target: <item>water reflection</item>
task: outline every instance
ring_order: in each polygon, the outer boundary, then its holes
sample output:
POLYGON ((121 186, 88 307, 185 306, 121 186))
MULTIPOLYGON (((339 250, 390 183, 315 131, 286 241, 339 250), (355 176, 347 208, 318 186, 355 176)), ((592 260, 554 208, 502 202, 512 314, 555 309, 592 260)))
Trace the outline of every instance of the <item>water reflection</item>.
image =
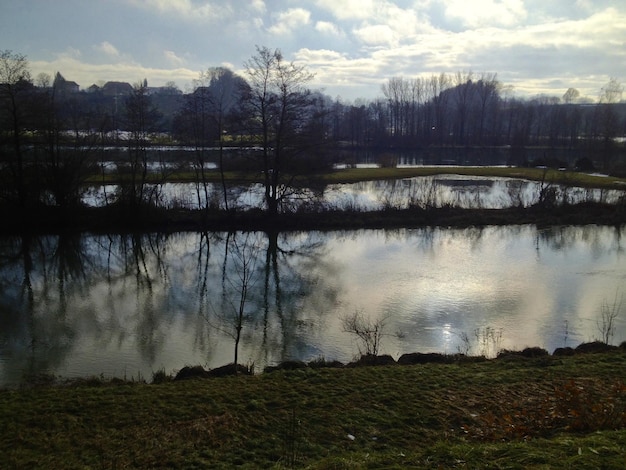
MULTIPOLYGON (((315 204, 319 207, 331 209, 354 210, 404 209, 408 207, 437 208, 448 206, 463 208, 489 208, 526 207, 538 203, 542 190, 542 183, 518 179, 448 175, 433 176, 329 185, 323 188, 306 188, 285 202, 285 209, 295 210, 307 204, 315 204)), ((224 208, 222 187, 218 184, 208 183, 206 188, 200 188, 194 183, 166 183, 159 186, 159 194, 163 194, 163 204, 167 207, 203 208, 208 205, 224 208)), ((624 191, 560 186, 553 186, 557 203, 599 202, 616 203, 624 191)), ((230 208, 248 209, 263 206, 264 192, 261 184, 227 188, 230 208)), ((116 192, 115 184, 91 188, 84 201, 89 205, 98 206, 106 204, 116 192)))
MULTIPOLYGON (((600 337, 597 321, 601 305, 623 293, 626 270, 621 229, 609 227, 557 227, 539 230, 532 226, 456 229, 426 228, 413 230, 280 233, 199 233, 22 237, 0 238, 0 385, 16 385, 27 375, 42 372, 66 376, 104 375, 149 378, 156 369, 171 372, 191 363, 214 367, 233 361, 236 353, 240 363, 254 363, 259 367, 287 359, 309 360, 319 357, 350 361, 358 348, 341 327, 341 316, 358 310, 371 317, 388 315, 388 333, 383 342, 382 351, 394 355, 417 351, 455 352, 469 347, 475 353, 485 346, 476 332, 488 327, 502 331, 501 347, 543 346, 550 350, 600 337)), ((614 343, 626 339, 625 312, 618 320, 614 343)))

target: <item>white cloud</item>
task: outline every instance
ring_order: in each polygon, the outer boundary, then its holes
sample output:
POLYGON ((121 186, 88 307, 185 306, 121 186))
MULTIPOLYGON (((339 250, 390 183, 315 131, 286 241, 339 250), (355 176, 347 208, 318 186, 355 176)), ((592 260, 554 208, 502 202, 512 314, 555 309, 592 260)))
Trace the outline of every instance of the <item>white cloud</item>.
POLYGON ((323 64, 329 65, 335 63, 336 61, 345 59, 345 55, 336 51, 325 49, 311 50, 313 49, 304 48, 299 50, 295 53, 296 61, 308 63, 323 64))
POLYGON ((59 53, 55 54, 57 58, 57 60, 74 59, 79 59, 82 55, 80 49, 76 48, 69 46, 71 47, 68 47, 63 51, 59 53))
POLYGON ((177 56, 176 53, 170 50, 165 50, 164 49, 163 54, 167 62, 175 66, 180 66, 184 64, 186 60, 182 58, 177 56))
POLYGON ((377 46, 394 47, 398 45, 398 37, 391 27, 385 24, 378 24, 376 25, 369 25, 358 28, 352 31, 354 34, 360 41, 369 46, 377 46))
POLYGON ((270 33, 279 35, 288 34, 300 27, 309 23, 311 14, 309 11, 301 8, 292 8, 278 14, 274 25, 269 28, 270 33))
POLYGON ((177 81, 182 88, 197 76, 198 70, 228 62, 240 67, 253 54, 255 44, 280 48, 286 57, 307 65, 315 74, 314 85, 345 96, 378 97, 381 83, 393 76, 411 77, 463 70, 496 72, 504 84, 513 84, 518 92, 563 94, 561 87, 571 83, 585 95, 596 97, 611 75, 625 83, 624 66, 626 59, 626 5, 615 0, 219 0, 117 0, 113 2, 75 2, 67 0, 43 3, 37 10, 10 6, 11 15, 0 15, 0 42, 7 48, 26 54, 34 67, 31 73, 60 71, 68 78, 86 86, 98 81, 116 79, 132 82, 146 77, 152 85, 163 78, 177 81), (41 28, 53 11, 61 13, 66 20, 53 30, 41 28), (82 54, 75 44, 86 44, 82 54))
POLYGON ((336 18, 341 20, 354 19, 368 19, 374 17, 374 13, 376 9, 377 4, 381 5, 388 2, 369 0, 316 0, 315 4, 319 7, 331 13, 336 18))
MULTIPOLYGON (((198 19, 202 20, 211 19, 213 20, 233 15, 233 2, 221 2, 202 0, 203 1, 183 0, 129 0, 135 5, 150 11, 156 12, 167 15, 174 15, 189 20, 198 19)), ((265 5, 261 1, 257 0, 252 3, 252 7, 257 9, 265 5)))
POLYGON ((450 19, 456 20, 460 21, 462 25, 470 28, 474 28, 493 25, 508 26, 512 26, 517 25, 523 22, 527 16, 527 12, 524 6, 524 2, 520 0, 444 0, 445 10, 445 15, 450 19))
POLYGON ((371 88, 377 89, 382 82, 380 74, 382 63, 373 56, 353 58, 339 52, 325 49, 315 50, 304 48, 295 53, 296 62, 304 64, 315 73, 311 86, 323 89, 327 86, 331 86, 336 90, 340 90, 348 96, 353 97, 368 95, 372 99, 371 88), (369 92, 364 91, 369 88, 369 92))
POLYGON ((108 41, 104 41, 92 47, 98 51, 101 52, 110 57, 119 57, 120 55, 118 49, 109 42, 108 41))
MULTIPOLYGON (((264 23, 262 18, 254 18, 251 22, 254 28, 259 29, 260 29, 263 27, 264 23)), ((246 25, 248 24, 244 23, 242 24, 246 25)))
POLYGON ((429 20, 425 17, 420 16, 422 13, 416 9, 402 9, 394 5, 388 5, 381 14, 380 16, 384 18, 384 23, 390 26, 400 38, 410 38, 419 33, 431 32, 433 28, 429 20))
POLYGON ((252 0, 251 3, 251 9, 252 9, 258 12, 263 13, 266 11, 266 6, 264 1, 262 0, 252 0))
POLYGON ((426 7, 415 4, 411 7, 404 8, 389 0, 366 1, 349 0, 345 1, 317 0, 317 6, 331 13, 344 28, 352 23, 350 29, 358 41, 368 46, 396 47, 399 43, 411 42, 416 35, 426 32, 430 32, 433 28, 426 14, 426 7))
POLYGON ((326 35, 337 36, 343 36, 344 34, 342 30, 335 24, 330 22, 324 21, 318 21, 315 25, 315 29, 319 32, 326 35))

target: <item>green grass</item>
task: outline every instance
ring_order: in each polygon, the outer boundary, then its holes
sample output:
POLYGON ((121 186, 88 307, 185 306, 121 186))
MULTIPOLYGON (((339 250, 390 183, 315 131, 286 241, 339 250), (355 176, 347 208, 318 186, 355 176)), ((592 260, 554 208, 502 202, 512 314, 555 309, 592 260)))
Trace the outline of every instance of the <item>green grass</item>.
POLYGON ((614 177, 600 176, 577 172, 550 169, 513 167, 471 167, 457 166, 453 167, 441 166, 433 166, 429 167, 401 168, 381 168, 361 169, 355 168, 335 171, 324 176, 325 182, 346 183, 369 180, 392 179, 439 175, 457 175, 514 178, 565 184, 572 186, 606 188, 626 189, 626 179, 614 177))
POLYGON ((626 463, 626 393, 622 384, 626 381, 626 354, 621 352, 535 359, 502 360, 463 364, 399 366, 281 371, 250 377, 245 376, 152 384, 114 384, 95 381, 70 385, 0 391, 0 468, 275 468, 350 469, 373 468, 623 468, 626 463))
MULTIPOLYGON (((322 174, 310 175, 305 177, 306 182, 320 184, 353 183, 363 181, 400 179, 423 176, 446 175, 457 175, 511 178, 520 178, 529 180, 563 184, 569 186, 590 187, 610 189, 626 189, 626 179, 606 176, 600 176, 577 172, 549 169, 513 167, 499 167, 432 166, 428 167, 402 168, 352 168, 338 170, 322 174)), ((148 175, 149 182, 193 182, 198 180, 196 172, 174 172, 164 177, 154 174, 148 175)), ((262 175, 257 172, 250 173, 229 171, 225 173, 224 178, 230 184, 240 184, 262 182, 262 175)), ((112 184, 118 182, 120 176, 113 174, 108 174, 103 179, 101 175, 92 177, 88 182, 92 184, 112 184)), ((219 171, 214 170, 205 172, 205 178, 211 182, 218 182, 222 180, 219 171)))

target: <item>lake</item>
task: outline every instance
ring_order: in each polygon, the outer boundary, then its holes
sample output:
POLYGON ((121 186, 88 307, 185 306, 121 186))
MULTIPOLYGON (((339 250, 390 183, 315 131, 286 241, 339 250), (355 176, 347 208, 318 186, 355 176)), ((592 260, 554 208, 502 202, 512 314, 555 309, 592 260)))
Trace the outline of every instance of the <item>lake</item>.
MULTIPOLYGON (((285 233, 192 233, 125 235, 89 235, 0 238, 0 387, 16 387, 30 374, 43 373, 67 377, 102 376, 150 379, 160 369, 170 374, 188 364, 214 368, 233 361, 236 319, 241 306, 243 317, 239 362, 255 364, 256 370, 289 359, 310 360, 320 358, 349 362, 361 348, 355 336, 342 329, 342 318, 357 312, 373 320, 385 318, 381 352, 397 356, 411 352, 471 353, 492 356, 501 348, 516 349, 537 345, 551 351, 602 337, 601 312, 620 310, 626 275, 623 228, 592 226, 539 229, 531 225, 462 229, 430 228, 420 229, 285 233)), ((626 339, 626 312, 621 312, 611 330, 613 345, 626 339)))

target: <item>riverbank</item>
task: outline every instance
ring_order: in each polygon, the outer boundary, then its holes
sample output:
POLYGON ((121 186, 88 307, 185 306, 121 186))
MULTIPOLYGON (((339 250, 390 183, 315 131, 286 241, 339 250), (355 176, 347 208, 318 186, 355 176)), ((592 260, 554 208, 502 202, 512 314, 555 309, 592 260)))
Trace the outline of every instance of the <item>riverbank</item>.
POLYGON ((413 228, 432 226, 459 228, 495 225, 518 225, 533 224, 541 227, 564 225, 602 225, 619 226, 626 223, 626 207, 619 205, 587 202, 552 207, 539 206, 498 209, 467 209, 450 207, 422 209, 390 209, 375 211, 341 210, 307 211, 269 216, 261 210, 237 211, 206 211, 147 207, 131 211, 126 208, 111 206, 96 208, 80 208, 70 211, 64 211, 58 208, 44 208, 27 212, 11 211, 0 211, 0 217, 4 222, 0 228, 0 235, 37 235, 83 233, 118 233, 153 232, 166 233, 196 231, 272 231, 384 229, 413 228))
POLYGON ((52 387, 47 386, 0 392, 0 466, 4 468, 300 468, 605 468, 623 468, 626 459, 626 355, 621 348, 610 352, 557 356, 526 357, 512 354, 497 360, 347 368, 311 367, 256 375, 177 381, 153 384, 90 380, 52 387))
MULTIPOLYGON (((500 166, 454 166, 436 165, 434 166, 355 168, 346 168, 307 175, 294 176, 294 183, 309 184, 317 187, 329 184, 345 184, 365 181, 388 180, 446 175, 519 179, 533 181, 543 181, 547 184, 560 185, 567 187, 578 187, 606 189, 626 190, 626 179, 615 176, 571 171, 563 171, 550 168, 500 166)), ((263 183, 263 176, 260 172, 227 171, 223 174, 216 170, 209 170, 202 175, 206 182, 221 183, 223 177, 227 185, 263 183)), ((147 183, 186 183, 198 181, 198 173, 191 171, 174 171, 168 174, 148 173, 147 183)), ((87 180, 89 185, 116 184, 120 182, 119 175, 111 173, 104 175, 95 175, 87 180)))

